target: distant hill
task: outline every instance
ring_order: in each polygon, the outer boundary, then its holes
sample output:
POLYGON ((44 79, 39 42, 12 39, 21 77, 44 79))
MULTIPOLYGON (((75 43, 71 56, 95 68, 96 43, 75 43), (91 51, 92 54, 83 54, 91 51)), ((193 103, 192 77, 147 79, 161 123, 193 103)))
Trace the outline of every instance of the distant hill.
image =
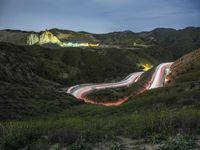
POLYGON ((26 45, 27 43, 27 38, 31 32, 26 32, 18 30, 0 30, 0 41, 3 42, 7 42, 15 44, 26 45))
POLYGON ((63 42, 78 42, 76 43, 83 42, 81 43, 87 42, 92 43, 101 42, 93 36, 93 34, 85 32, 76 32, 68 30, 63 30, 57 29, 53 28, 55 29, 50 29, 49 31, 54 34, 57 38, 63 42))
POLYGON ((136 40, 141 41, 140 43, 144 43, 144 42, 140 37, 139 38, 137 34, 132 32, 133 31, 124 31, 120 32, 114 32, 103 34, 94 34, 94 38, 95 37, 103 43, 105 44, 112 45, 130 46, 134 46, 133 45, 136 40))
POLYGON ((152 38, 154 41, 156 45, 158 45, 163 48, 167 51, 170 51, 173 55, 175 59, 177 59, 185 54, 189 53, 191 51, 200 47, 200 27, 190 27, 180 30, 169 29, 161 28, 156 29, 146 34, 148 35, 144 36, 147 38, 152 38))
POLYGON ((172 59, 174 60, 178 58, 191 51, 200 47, 200 27, 189 27, 184 29, 178 30, 167 28, 158 28, 151 31, 145 32, 135 33, 131 31, 114 32, 103 34, 95 34, 84 32, 78 32, 67 30, 56 29, 56 28, 44 31, 39 32, 35 32, 31 31, 29 32, 17 30, 0 30, 0 42, 7 42, 15 44, 24 45, 28 45, 37 44, 49 47, 50 44, 63 46, 63 43, 69 43, 67 42, 78 43, 100 43, 102 47, 106 45, 111 47, 115 46, 120 47, 128 47, 132 48, 137 47, 141 49, 152 47, 156 52, 159 48, 164 50, 161 54, 170 56, 166 59, 172 59))

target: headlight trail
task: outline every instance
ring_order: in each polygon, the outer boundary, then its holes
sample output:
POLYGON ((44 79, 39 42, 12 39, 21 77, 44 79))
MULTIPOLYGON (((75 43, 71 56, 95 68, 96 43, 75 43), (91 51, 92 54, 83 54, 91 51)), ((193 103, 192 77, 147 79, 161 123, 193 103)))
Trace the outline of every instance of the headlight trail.
MULTIPOLYGON (((128 86, 137 82, 140 77, 143 73, 144 72, 136 72, 129 75, 124 79, 121 81, 113 83, 108 83, 96 84, 92 84, 94 83, 76 85, 69 88, 68 87, 67 93, 72 95, 78 99, 83 101, 87 103, 102 105, 109 106, 116 106, 128 101, 129 97, 128 96, 123 98, 111 101, 107 100, 102 102, 98 102, 94 100, 90 99, 86 97, 87 94, 92 92, 96 90, 99 90, 111 88, 115 88, 128 86)), ((171 64, 172 66, 172 62, 168 62, 170 63, 163 63, 157 66, 148 85, 145 85, 145 88, 144 88, 138 92, 138 94, 150 89, 161 87, 164 85, 166 76, 167 68, 169 71, 171 64)))

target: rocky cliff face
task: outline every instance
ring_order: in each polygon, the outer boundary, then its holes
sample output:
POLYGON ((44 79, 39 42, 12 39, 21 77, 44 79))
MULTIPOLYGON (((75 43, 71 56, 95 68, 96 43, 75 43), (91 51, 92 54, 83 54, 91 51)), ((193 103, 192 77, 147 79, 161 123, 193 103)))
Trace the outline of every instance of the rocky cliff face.
POLYGON ((48 43, 59 44, 57 45, 62 45, 62 42, 55 36, 50 32, 49 31, 45 31, 41 36, 40 34, 39 43, 40 45, 48 43))
POLYGON ((27 44, 32 45, 37 44, 35 43, 39 43, 39 36, 36 34, 30 34, 27 38, 27 44))
POLYGON ((180 75, 188 72, 191 70, 195 69, 200 67, 200 49, 198 49, 190 53, 185 55, 176 61, 175 61, 171 67, 171 77, 172 79, 175 78, 180 75))
POLYGON ((55 36, 50 32, 48 31, 46 31, 41 34, 42 35, 36 34, 30 34, 27 38, 27 44, 32 45, 37 44, 41 45, 49 43, 61 45, 59 46, 62 46, 62 42, 55 36))

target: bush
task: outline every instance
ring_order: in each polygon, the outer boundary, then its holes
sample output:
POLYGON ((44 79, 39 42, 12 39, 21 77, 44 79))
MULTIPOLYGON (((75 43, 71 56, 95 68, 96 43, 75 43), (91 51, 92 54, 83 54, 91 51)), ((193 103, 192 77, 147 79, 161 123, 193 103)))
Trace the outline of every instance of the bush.
POLYGON ((184 137, 183 135, 179 135, 177 136, 168 138, 168 139, 160 149, 163 150, 193 150, 195 146, 194 139, 190 137, 184 137))
POLYGON ((54 131, 51 133, 50 134, 50 141, 54 143, 58 143, 62 145, 66 144, 68 144, 66 145, 71 144, 76 141, 77 137, 78 137, 77 132, 73 131, 73 129, 70 129, 65 128, 61 129, 58 129, 54 131))

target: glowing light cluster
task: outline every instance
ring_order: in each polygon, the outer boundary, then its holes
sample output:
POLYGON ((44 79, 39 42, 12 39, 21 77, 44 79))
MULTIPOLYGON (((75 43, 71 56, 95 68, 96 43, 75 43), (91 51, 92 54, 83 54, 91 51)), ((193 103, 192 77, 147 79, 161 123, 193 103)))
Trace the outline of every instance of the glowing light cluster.
POLYGON ((62 43, 62 45, 60 46, 65 47, 98 47, 99 46, 98 42, 97 44, 89 43, 75 43, 69 42, 67 43, 62 43))
POLYGON ((147 63, 141 63, 137 65, 140 67, 142 67, 143 71, 147 71, 153 67, 153 66, 147 63))
POLYGON ((153 67, 149 64, 144 64, 142 65, 144 69, 142 70, 147 71, 153 67))

